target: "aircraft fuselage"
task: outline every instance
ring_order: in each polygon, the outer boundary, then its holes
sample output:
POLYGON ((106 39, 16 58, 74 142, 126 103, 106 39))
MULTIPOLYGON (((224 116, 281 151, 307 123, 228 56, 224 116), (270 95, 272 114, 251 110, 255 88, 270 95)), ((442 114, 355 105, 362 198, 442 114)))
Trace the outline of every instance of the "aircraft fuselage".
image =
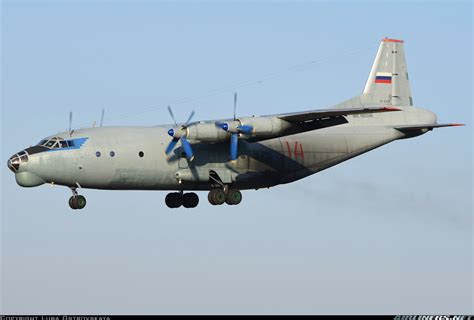
POLYGON ((229 144, 225 142, 192 144, 195 157, 191 162, 185 157, 181 147, 177 147, 170 155, 164 155, 169 139, 166 133, 170 126, 144 127, 100 127, 76 130, 53 135, 68 141, 74 141, 76 146, 56 149, 32 150, 37 147, 27 148, 28 162, 21 162, 16 173, 17 183, 26 187, 47 183, 72 187, 79 186, 83 188, 124 190, 210 190, 216 182, 208 174, 213 171, 223 183, 237 189, 257 189, 295 181, 395 140, 407 137, 404 133, 394 129, 392 125, 436 123, 436 117, 432 112, 408 106, 400 111, 386 114, 351 115, 346 117, 348 123, 312 131, 251 143, 244 140, 240 141, 238 159, 233 161, 229 160, 229 144))

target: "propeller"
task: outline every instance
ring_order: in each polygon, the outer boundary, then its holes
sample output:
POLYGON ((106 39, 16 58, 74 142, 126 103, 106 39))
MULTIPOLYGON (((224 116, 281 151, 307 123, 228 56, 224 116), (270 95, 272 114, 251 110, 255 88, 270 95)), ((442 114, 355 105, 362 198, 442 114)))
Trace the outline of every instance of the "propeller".
POLYGON ((180 141, 187 158, 190 162, 194 159, 194 155, 191 146, 186 137, 188 133, 187 129, 189 124, 195 113, 193 109, 187 120, 183 125, 179 126, 175 118, 172 110, 170 106, 168 106, 168 111, 176 127, 169 129, 167 133, 173 138, 166 148, 165 153, 168 154, 172 152, 179 140, 180 141))
POLYGON ((233 121, 229 123, 230 122, 215 122, 216 126, 222 129, 227 132, 231 132, 230 143, 230 156, 231 160, 236 160, 238 153, 238 139, 241 134, 250 134, 253 130, 253 126, 247 125, 242 125, 240 121, 236 118, 237 98, 237 94, 235 91, 234 96, 234 112, 233 121))

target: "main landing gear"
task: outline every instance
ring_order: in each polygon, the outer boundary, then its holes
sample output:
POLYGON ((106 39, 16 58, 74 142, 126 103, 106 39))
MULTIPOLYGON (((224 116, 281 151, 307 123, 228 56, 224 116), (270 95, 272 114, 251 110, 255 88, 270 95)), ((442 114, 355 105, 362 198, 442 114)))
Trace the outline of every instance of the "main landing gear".
POLYGON ((177 192, 173 192, 166 195, 165 201, 166 205, 170 208, 178 208, 182 206, 186 208, 193 208, 197 206, 199 202, 199 198, 197 194, 192 192, 190 193, 177 192))
POLYGON ((78 194, 77 189, 78 188, 71 188, 71 190, 73 194, 74 195, 70 197, 69 201, 69 205, 72 209, 76 210, 77 209, 83 209, 86 205, 86 198, 83 196, 78 194))
MULTIPOLYGON (((225 203, 229 205, 238 205, 242 200, 242 195, 239 190, 224 188, 217 188, 211 190, 208 195, 208 201, 213 205, 221 205, 225 203)), ((193 192, 185 193, 181 192, 174 192, 166 194, 165 201, 166 205, 170 208, 178 208, 182 206, 186 208, 195 208, 199 203, 199 198, 197 194, 193 192)))
POLYGON ((208 201, 213 205, 222 205, 224 202, 229 205, 237 205, 241 202, 242 198, 242 194, 239 190, 231 189, 213 189, 209 192, 208 197, 208 201))

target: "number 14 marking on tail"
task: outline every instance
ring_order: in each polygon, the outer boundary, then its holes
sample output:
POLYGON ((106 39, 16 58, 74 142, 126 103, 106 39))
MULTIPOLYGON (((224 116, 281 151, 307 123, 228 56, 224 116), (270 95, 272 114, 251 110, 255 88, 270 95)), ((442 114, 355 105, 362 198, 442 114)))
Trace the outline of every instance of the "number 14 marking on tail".
POLYGON ((304 153, 303 149, 302 144, 296 141, 295 141, 293 149, 293 154, 292 152, 290 144, 288 141, 285 141, 287 147, 288 157, 291 158, 298 159, 296 158, 301 157, 302 160, 304 160, 304 153))

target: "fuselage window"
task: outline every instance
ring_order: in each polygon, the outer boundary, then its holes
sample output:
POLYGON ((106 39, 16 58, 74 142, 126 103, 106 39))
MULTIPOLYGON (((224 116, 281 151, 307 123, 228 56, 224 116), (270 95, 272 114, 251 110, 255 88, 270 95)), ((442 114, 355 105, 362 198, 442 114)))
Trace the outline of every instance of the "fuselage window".
POLYGON ((75 145, 75 144, 73 140, 69 140, 71 141, 67 141, 70 148, 71 146, 71 148, 76 146, 75 145))
POLYGON ((143 157, 144 156, 144 152, 140 151, 138 155, 140 156, 138 157, 143 157))
POLYGON ((96 157, 100 157, 101 155, 101 154, 98 150, 96 153, 96 157))
POLYGON ((65 141, 60 141, 59 144, 60 142, 60 147, 63 148, 67 148, 68 146, 67 142, 65 141))
POLYGON ((113 157, 115 156, 115 152, 114 151, 110 151, 110 156, 113 157))

